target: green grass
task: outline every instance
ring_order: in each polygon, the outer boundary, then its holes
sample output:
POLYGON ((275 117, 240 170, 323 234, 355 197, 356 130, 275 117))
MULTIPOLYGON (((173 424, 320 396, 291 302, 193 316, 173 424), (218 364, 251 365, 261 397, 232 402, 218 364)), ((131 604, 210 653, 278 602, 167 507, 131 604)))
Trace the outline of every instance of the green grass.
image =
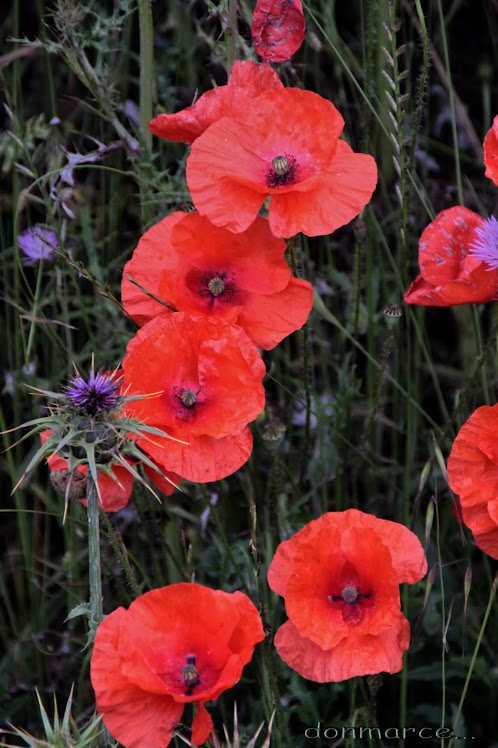
MULTIPOLYGON (((475 745, 496 745, 498 610, 493 588, 497 565, 474 546, 470 533, 455 520, 443 468, 457 430, 478 405, 496 403, 498 317, 493 305, 447 309, 403 307, 404 315, 391 327, 382 312, 386 303, 402 303, 402 294, 418 272, 417 243, 422 230, 439 211, 459 203, 487 217, 496 205, 496 188, 486 178, 478 148, 497 110, 497 16, 489 2, 384 2, 314 0, 304 5, 308 37, 291 62, 275 67, 285 85, 308 88, 333 101, 345 119, 345 135, 354 150, 372 153, 379 167, 379 183, 373 198, 358 219, 328 237, 296 239, 297 270, 319 293, 308 326, 265 354, 267 408, 253 425, 255 447, 251 459, 238 473, 216 484, 190 485, 159 503, 137 483, 129 507, 101 521, 104 613, 130 603, 140 591, 191 579, 214 588, 247 591, 274 632, 285 618, 284 602, 267 588, 266 571, 278 543, 323 512, 353 507, 406 524, 427 544, 430 577, 402 590, 402 606, 414 632, 403 672, 385 677, 376 693, 363 679, 320 685, 304 680, 280 661, 269 639, 258 647, 240 682, 210 707, 220 740, 224 723, 231 730, 236 699, 241 734, 249 738, 276 707, 272 744, 288 748, 330 745, 331 740, 304 738, 305 728, 317 726, 454 727, 458 737, 475 737, 475 745), (277 421, 287 428, 277 449, 264 439, 266 425, 277 421), (458 118, 460 101, 468 119, 458 118)), ((229 27, 229 2, 89 2, 15 2, 0 25, 2 102, 6 105, 0 135, 0 234, 3 314, 0 332, 3 370, 0 427, 4 431, 40 415, 44 401, 30 394, 26 384, 57 391, 76 367, 86 372, 95 352, 97 369, 117 366, 136 328, 119 306, 120 273, 145 229, 190 200, 185 181, 186 146, 151 137, 145 125, 152 114, 188 107, 194 96, 226 82, 227 56, 254 60, 249 31, 253 3, 240 1, 238 30, 229 27), (43 223, 57 233, 62 252, 53 262, 23 267, 15 240, 21 229, 43 223), (68 153, 81 155, 70 176, 65 171, 68 153)), ((4 433, 0 466, 3 489, 0 530, 4 546, 0 567, 0 721, 43 738, 36 688, 52 722, 52 694, 65 704, 73 684, 74 745, 84 745, 94 705, 84 617, 65 618, 88 598, 86 509, 74 502, 63 525, 63 502, 52 490, 45 465, 32 472, 12 497, 8 495, 39 445, 34 438, 12 447, 20 433, 4 433)), ((3 743, 23 746, 27 739, 0 733, 3 743)), ((404 745, 392 732, 383 745, 404 745)))

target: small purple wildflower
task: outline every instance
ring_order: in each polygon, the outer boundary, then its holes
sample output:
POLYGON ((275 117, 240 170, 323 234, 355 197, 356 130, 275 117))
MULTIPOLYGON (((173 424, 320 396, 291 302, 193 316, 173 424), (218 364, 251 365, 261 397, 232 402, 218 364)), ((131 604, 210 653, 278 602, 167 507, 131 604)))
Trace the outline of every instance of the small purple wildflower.
POLYGON ((474 243, 469 246, 469 254, 476 259, 485 262, 489 267, 485 269, 489 271, 498 269, 498 221, 493 215, 489 219, 485 220, 481 226, 475 229, 478 238, 474 243))
POLYGON ((44 229, 37 225, 24 231, 17 238, 17 242, 24 256, 22 259, 23 264, 27 266, 33 265, 43 259, 50 261, 53 259, 53 246, 58 247, 58 243, 57 238, 54 232, 44 229))
POLYGON ((119 384, 111 377, 98 372, 91 371, 87 381, 83 377, 79 375, 73 378, 70 382, 66 392, 66 396, 72 405, 73 405, 83 414, 89 416, 93 416, 102 411, 107 411, 116 407, 121 401, 121 397, 119 393, 119 384))

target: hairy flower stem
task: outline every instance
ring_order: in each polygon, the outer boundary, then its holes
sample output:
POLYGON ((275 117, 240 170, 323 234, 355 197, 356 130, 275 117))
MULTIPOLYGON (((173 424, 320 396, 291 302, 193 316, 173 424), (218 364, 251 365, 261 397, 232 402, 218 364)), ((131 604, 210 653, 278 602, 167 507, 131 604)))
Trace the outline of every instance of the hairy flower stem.
POLYGON ((237 20, 238 0, 229 0, 228 11, 227 45, 227 65, 228 73, 229 75, 237 56, 237 37, 238 33, 237 28, 237 20))
MULTIPOLYGON (((303 363, 303 376, 305 395, 305 415, 306 413, 305 423, 304 448, 301 453, 301 465, 299 470, 300 482, 302 482, 305 471, 308 465, 308 457, 310 441, 311 405, 311 390, 310 386, 311 382, 310 361, 310 345, 309 325, 307 321, 303 326, 304 340, 303 363)), ((300 276, 298 272, 295 251, 295 244, 294 237, 291 237, 288 242, 292 274, 297 278, 300 276)))
POLYGON ((87 481, 87 502, 89 566, 90 613, 90 630, 93 635, 97 627, 102 621, 103 617, 102 598, 101 564, 100 557, 99 509, 99 504, 97 488, 92 477, 88 474, 87 481))
POLYGON ((387 334, 383 356, 378 374, 377 387, 374 401, 370 416, 363 434, 361 442, 358 449, 358 455, 355 463, 353 475, 353 506, 357 508, 357 481, 359 468, 362 457, 362 453, 366 443, 379 406, 385 373, 391 349, 393 337, 394 327, 388 326, 387 334))
POLYGON ((153 52, 154 48, 153 39, 153 21, 150 0, 142 0, 138 3, 139 17, 140 41, 140 129, 147 150, 151 150, 152 146, 152 134, 149 130, 147 125, 152 118, 152 89, 154 77, 153 74, 153 52))

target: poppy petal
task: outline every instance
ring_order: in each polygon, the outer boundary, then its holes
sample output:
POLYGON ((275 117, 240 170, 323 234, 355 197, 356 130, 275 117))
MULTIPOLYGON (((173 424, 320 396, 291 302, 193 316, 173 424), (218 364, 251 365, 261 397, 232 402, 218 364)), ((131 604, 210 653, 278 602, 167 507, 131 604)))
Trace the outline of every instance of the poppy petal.
POLYGON ((268 64, 260 64, 250 61, 236 61, 233 66, 227 86, 220 86, 203 94, 195 104, 175 114, 159 114, 149 124, 150 131, 154 134, 174 142, 184 142, 191 143, 214 122, 225 116, 235 115, 252 99, 273 88, 284 87, 275 71, 268 64))
POLYGON ((332 649, 324 650, 309 639, 301 636, 292 621, 286 621, 278 630, 275 636, 274 643, 278 653, 282 660, 303 677, 316 682, 337 682, 361 675, 376 674, 380 672, 396 673, 403 667, 402 656, 409 646, 410 632, 409 623, 400 612, 396 626, 392 626, 376 636, 366 634, 355 647, 351 647, 346 638, 332 649))
POLYGON ((498 183, 498 115, 494 118, 493 123, 484 140, 484 163, 486 167, 485 176, 492 180, 496 186, 498 183))
POLYGON ((498 432, 498 405, 493 406, 480 406, 461 427, 454 442, 447 462, 448 480, 451 488, 459 497, 463 521, 471 530, 478 547, 493 558, 498 559, 498 452, 496 448, 496 436, 498 432))
POLYGON ((302 7, 301 0, 257 0, 252 19, 252 35, 255 49, 258 55, 268 62, 276 63, 289 60, 299 48, 304 40, 306 27, 302 7))
POLYGON ((213 728, 213 725, 211 717, 205 708, 203 704, 199 702, 197 705, 197 712, 192 723, 192 743, 195 745, 202 745, 208 738, 213 728))
POLYGON ((252 453, 253 439, 250 429, 245 427, 240 433, 217 439, 207 435, 191 436, 187 445, 158 437, 139 441, 140 446, 168 470, 176 473, 186 480, 201 483, 219 480, 233 473, 246 463, 252 453))
POLYGON ((280 292, 270 295, 251 295, 241 309, 237 322, 242 326, 257 345, 265 350, 270 350, 283 340, 289 333, 302 328, 307 321, 313 305, 313 289, 310 283, 302 279, 291 277, 287 286, 280 292))

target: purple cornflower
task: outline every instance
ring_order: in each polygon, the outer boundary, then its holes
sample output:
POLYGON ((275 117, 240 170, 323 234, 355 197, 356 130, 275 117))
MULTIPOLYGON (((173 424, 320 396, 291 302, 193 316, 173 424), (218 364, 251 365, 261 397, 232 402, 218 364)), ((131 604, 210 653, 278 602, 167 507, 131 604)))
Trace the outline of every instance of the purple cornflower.
POLYGON ((76 407, 80 413, 89 416, 93 416, 102 411, 114 409, 121 401, 121 397, 119 393, 119 385, 112 377, 92 370, 87 381, 79 374, 71 380, 66 391, 66 396, 72 405, 76 407))
POLYGON ((474 243, 469 246, 469 254, 476 259, 485 262, 489 267, 485 269, 489 271, 498 269, 498 221, 493 215, 489 219, 485 220, 481 226, 475 229, 478 238, 474 243))
POLYGON ((53 259, 53 246, 58 247, 58 243, 57 238, 54 232, 44 229, 37 225, 24 231, 17 238, 17 242, 23 254, 22 263, 27 266, 33 265, 43 259, 50 261, 53 259))

